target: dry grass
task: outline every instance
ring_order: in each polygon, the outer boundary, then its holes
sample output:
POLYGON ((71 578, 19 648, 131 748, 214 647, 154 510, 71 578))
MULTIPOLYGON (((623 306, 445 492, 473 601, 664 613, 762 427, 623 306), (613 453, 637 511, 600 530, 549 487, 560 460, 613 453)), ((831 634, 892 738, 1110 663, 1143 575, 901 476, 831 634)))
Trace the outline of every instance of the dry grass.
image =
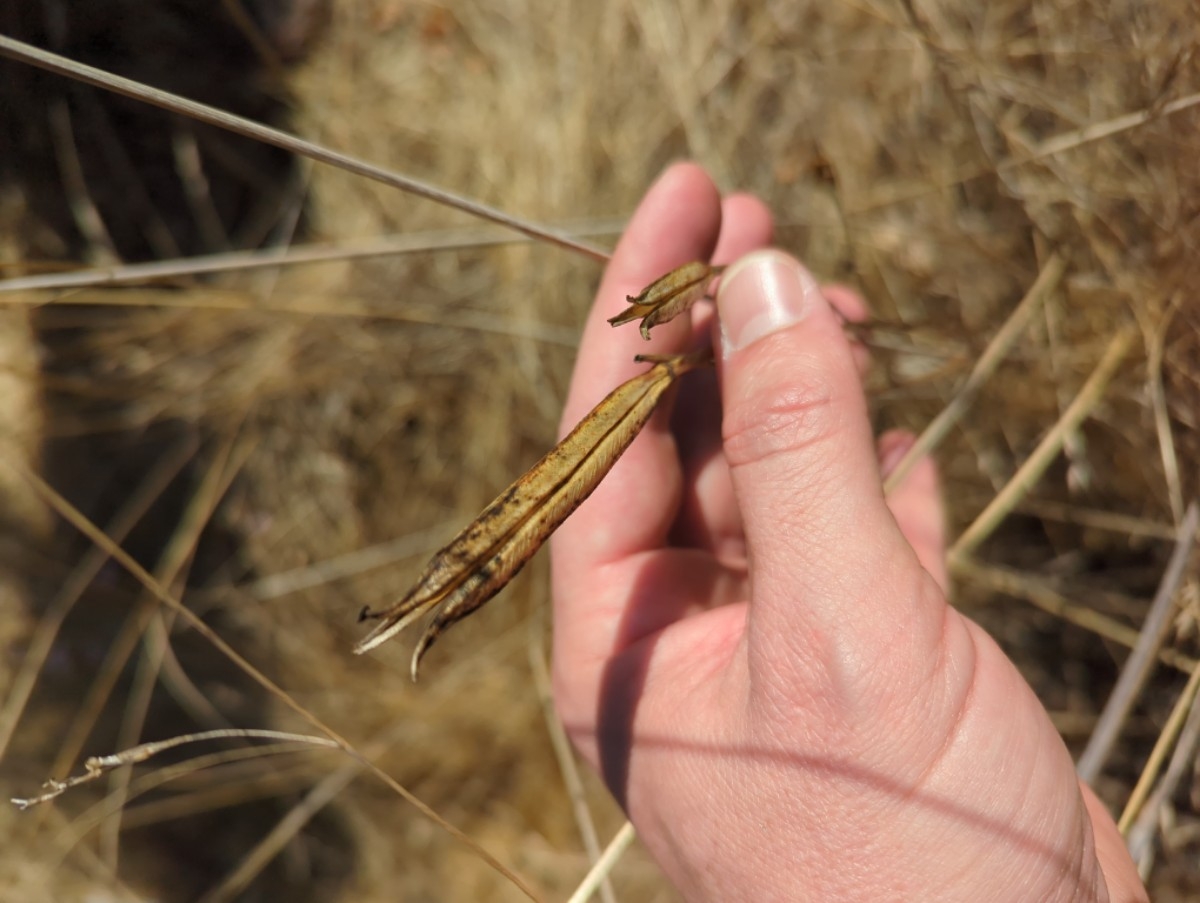
MULTIPOLYGON (((1200 88, 1192 9, 1174 3, 709 3, 463 2, 452 6, 373 0, 337 12, 311 56, 289 75, 293 129, 310 138, 534 219, 557 223, 625 216, 666 161, 694 156, 727 188, 756 191, 777 211, 779 244, 799 253, 822 278, 857 284, 883 320, 909 323, 899 352, 878 351, 877 424, 922 429, 950 403, 964 375, 1056 254, 1066 265, 988 379, 982 380, 939 446, 953 530, 962 531, 994 500, 1057 422, 1062 448, 958 566, 960 602, 996 634, 1042 696, 1073 748, 1081 751, 1162 575, 1185 504, 1195 496, 1200 380, 1196 247, 1200 234, 1200 116, 1185 99, 1200 88), (1132 345, 1070 429, 1063 417, 1123 327, 1134 329, 1132 345)), ((439 642, 416 689, 408 682, 404 642, 367 659, 350 656, 359 608, 392 602, 439 543, 550 444, 597 265, 555 249, 525 244, 250 271, 192 284, 9 296, 0 355, 17 386, 0 411, 2 454, 33 462, 75 505, 112 534, 256 666, 428 804, 525 877, 545 900, 565 899, 588 867, 529 661, 543 646, 544 562, 531 567, 503 597, 439 642), (30 344, 31 319, 49 354, 40 367, 30 344)), ((98 799, 80 791, 43 816, 4 814, 0 882, 26 900, 75 898, 106 883, 118 851, 123 885, 111 899, 193 900, 219 887, 210 899, 516 900, 522 895, 477 856, 372 779, 322 752, 217 764, 127 805, 119 844, 112 820, 75 842, 81 812, 98 799), (308 814, 285 824, 269 857, 251 852, 299 804, 308 814)), ((194 632, 170 626, 151 598, 72 535, 53 538, 26 482, 2 479, 12 567, 2 573, 6 648, 0 676, 10 708, 21 662, 58 611, 69 613, 3 754, 5 788, 22 795, 86 754, 219 722, 311 732, 296 715, 224 661, 194 632), (63 593, 87 566, 100 574, 86 592, 63 593), (85 697, 110 674, 113 692, 85 697), (122 643, 136 665, 110 660, 122 643)), ((284 223, 302 198, 311 240, 476 228, 467 218, 325 167, 301 167, 300 189, 274 196, 284 223)), ((1196 657, 1196 574, 1185 573, 1168 647, 1128 720, 1097 787, 1112 807, 1122 807, 1196 657)), ((55 254, 99 258, 100 233, 67 227, 88 220, 89 190, 14 167, 27 194, 6 208, 10 259, 41 267, 55 254), (43 196, 57 185, 73 213, 56 225, 43 196)), ((1188 770, 1160 813, 1165 841, 1151 878, 1156 900, 1187 899, 1200 885, 1195 777, 1188 770)), ((616 866, 619 899, 672 899, 650 862, 634 851, 616 866)), ((589 775, 585 791, 603 843, 620 825, 619 814, 589 775)), ((152 222, 109 226, 113 246, 154 246, 152 222)), ((202 211, 191 210, 185 251, 218 250, 202 211)), ((218 218, 252 206, 218 199, 218 218)), ((104 218, 110 199, 93 189, 89 198, 104 218)))

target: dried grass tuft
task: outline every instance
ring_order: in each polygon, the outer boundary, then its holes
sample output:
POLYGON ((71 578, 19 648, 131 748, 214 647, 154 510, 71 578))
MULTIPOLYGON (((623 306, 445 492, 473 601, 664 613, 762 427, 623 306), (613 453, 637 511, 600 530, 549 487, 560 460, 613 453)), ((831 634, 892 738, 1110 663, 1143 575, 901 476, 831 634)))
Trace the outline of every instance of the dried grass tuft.
MULTIPOLYGON (((966 374, 1040 275, 1061 258, 1064 269, 989 377, 973 387, 937 447, 955 534, 987 508, 1057 423, 1063 448, 957 567, 960 603, 995 634, 1024 670, 1075 750, 1082 750, 1164 571, 1200 459, 1200 316, 1195 301, 1200 220, 1198 27, 1188 4, 968 2, 834 4, 466 2, 447 7, 375 0, 338 9, 308 59, 288 75, 293 128, 304 136, 538 221, 557 223, 626 215, 666 161, 694 156, 727 188, 757 192, 778 214, 778 243, 802 256, 821 278, 859 286, 881 320, 909 327, 876 349, 876 422, 921 431, 953 400, 966 374), (1063 418, 1122 330, 1134 338, 1076 425, 1063 418)), ((125 544, 152 568, 210 467, 236 445, 236 472, 175 589, 257 666, 429 804, 528 879, 545 899, 565 899, 589 868, 528 664, 546 594, 543 563, 534 564, 498 602, 439 642, 416 689, 409 684, 403 643, 367 659, 351 656, 357 611, 394 602, 432 550, 550 445, 571 367, 568 336, 580 325, 598 273, 595 263, 534 244, 295 266, 157 286, 39 294, 33 321, 48 355, 39 375, 29 357, 30 296, 7 296, 3 371, 36 382, 43 406, 5 400, 0 421, 44 438, 43 471, 96 523, 111 524, 164 455, 193 456, 125 544)), ((253 886, 268 899, 519 900, 519 894, 480 859, 368 778, 359 778, 296 828, 253 886)), ((214 771, 177 790, 179 810, 213 799, 208 817, 129 806, 120 869, 132 899, 223 899, 222 882, 290 808, 331 774, 325 758, 287 770, 214 771)), ((139 598, 138 590, 110 565, 70 616, 4 756, 14 795, 31 795, 80 713, 77 702, 139 598)), ((475 227, 463 216, 327 168, 302 165, 265 220, 282 235, 301 195, 311 240, 475 227)), ((296 719, 187 633, 178 633, 141 735, 158 738, 219 716, 242 726, 297 730, 296 719)), ((1097 787, 1111 807, 1123 806, 1197 656, 1196 572, 1189 571, 1162 659, 1123 726, 1097 787)), ((22 184, 40 196, 6 205, 5 224, 32 269, 87 242, 45 212, 56 190, 66 209, 108 211, 112 194, 93 187, 112 136, 79 137, 84 187, 43 176, 22 184)), ((30 900, 60 898, 105 875, 102 843, 58 849, 58 816, 22 821, 3 816, 13 838, 0 863, 30 900)), ((1200 887, 1195 774, 1161 803, 1162 844, 1150 881, 1155 900, 1186 899, 1200 887)), ((21 646, 86 545, 66 540, 27 543, 9 573, 25 606, 0 674, 15 674, 21 646)), ((630 852, 615 870, 618 899, 672 899, 650 863, 630 852)), ((100 710, 85 752, 109 753, 133 678, 124 678, 100 710)), ((590 776, 584 782, 602 845, 621 818, 590 776)), ((121 243, 161 234, 135 215, 109 232, 121 243)), ((212 251, 198 225, 183 230, 187 251, 212 251)), ((120 141, 150 143, 151 127, 120 141)))

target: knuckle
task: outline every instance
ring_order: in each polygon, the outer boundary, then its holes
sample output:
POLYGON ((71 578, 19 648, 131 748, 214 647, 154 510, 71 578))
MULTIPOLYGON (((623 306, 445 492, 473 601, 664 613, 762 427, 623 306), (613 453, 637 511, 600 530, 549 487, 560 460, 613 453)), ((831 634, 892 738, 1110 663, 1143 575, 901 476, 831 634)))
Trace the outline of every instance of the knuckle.
POLYGON ((723 426, 724 449, 730 464, 735 467, 763 460, 781 452, 789 452, 820 444, 838 432, 844 422, 845 414, 834 379, 810 363, 790 361, 788 365, 786 384, 769 371, 773 368, 758 366, 744 375, 740 391, 743 402, 727 406, 723 426))

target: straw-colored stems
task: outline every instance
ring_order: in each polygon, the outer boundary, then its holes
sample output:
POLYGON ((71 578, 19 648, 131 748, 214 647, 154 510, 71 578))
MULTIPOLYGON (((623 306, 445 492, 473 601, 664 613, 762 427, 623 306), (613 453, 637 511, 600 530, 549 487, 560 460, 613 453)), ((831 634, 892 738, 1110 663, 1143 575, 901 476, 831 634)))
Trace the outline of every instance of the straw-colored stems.
POLYGON ((1193 703, 1166 771, 1137 818, 1132 828, 1127 834, 1127 846, 1144 882, 1148 876, 1153 862, 1153 839, 1158 829, 1163 807, 1169 804, 1181 781, 1193 771, 1197 749, 1200 745, 1200 707, 1193 703))
POLYGON ((1169 752, 1179 736, 1200 691, 1200 669, 1195 669, 1179 697, 1166 724, 1159 737, 1119 820, 1118 828, 1122 834, 1126 834, 1146 802, 1155 781, 1169 752))
POLYGON ((608 876, 617 862, 632 843, 636 836, 636 831, 632 823, 627 821, 612 839, 600 859, 590 871, 569 899, 567 903, 585 903, 590 900, 597 888, 608 876))
POLYGON ((163 752, 188 744, 219 739, 240 738, 256 738, 298 743, 335 749, 339 748, 338 743, 328 738, 273 730, 232 728, 185 734, 158 741, 143 743, 114 754, 89 757, 85 762, 85 773, 63 780, 49 780, 44 784, 45 792, 36 797, 25 799, 11 799, 12 803, 22 810, 50 801, 70 789, 93 781, 115 769, 145 762, 163 752))
POLYGON ((1189 506, 1179 532, 1179 537, 1142 628, 1138 641, 1125 664, 1077 766, 1079 777, 1090 784, 1099 775, 1123 724, 1142 689, 1157 658, 1171 625, 1175 598, 1186 573, 1187 564, 1194 547, 1200 518, 1200 508, 1194 500, 1189 506))
POLYGON ((1183 491, 1163 380, 1163 361, 1166 334, 1178 308, 1177 303, 1171 305, 1157 324, 1149 345, 1148 366, 1150 395, 1163 466, 1163 471, 1174 518, 1179 521, 1183 507, 1183 491))
MULTIPOLYGON (((154 578, 162 586, 172 586, 185 573, 200 537, 213 512, 248 456, 252 443, 231 438, 225 441, 189 502, 183 515, 168 541, 156 566, 154 578)), ((173 611, 159 607, 148 593, 140 600, 135 613, 131 615, 135 634, 141 635, 144 643, 141 657, 136 668, 131 690, 126 700, 116 743, 122 747, 132 746, 142 734, 153 691, 160 679, 161 668, 169 642, 168 635, 176 617, 173 611)), ((121 810, 113 818, 105 821, 101 833, 101 851, 115 869, 120 849, 121 810)), ((129 769, 117 769, 109 778, 109 793, 122 798, 127 791, 131 773, 129 769)), ((209 714, 221 718, 206 700, 209 714)))
POLYGON ((610 255, 600 248, 434 186, 341 152, 335 151, 286 132, 140 83, 0 35, 0 54, 76 80, 141 101, 347 171, 506 227, 542 241, 571 250, 599 261, 606 261, 610 255))
MULTIPOLYGON (((531 621, 528 652, 535 686, 550 740, 568 795, 573 813, 589 862, 593 866, 599 862, 602 854, 599 839, 573 749, 554 704, 549 666, 543 647, 542 639, 545 627, 544 606, 538 608, 538 615, 531 621)), ((602 903, 617 903, 610 881, 605 877, 600 884, 599 891, 602 903)))
POLYGON ((361 772, 362 767, 358 762, 346 762, 310 788, 301 801, 292 807, 242 858, 237 867, 224 876, 221 881, 200 897, 198 903, 223 903, 236 899, 312 818, 335 799, 361 772))
MULTIPOLYGON (((1077 604, 1062 594, 1048 581, 1007 568, 984 564, 969 556, 958 556, 952 564, 951 572, 954 577, 979 587, 1025 600, 1053 616, 1080 627, 1108 640, 1131 649, 1137 645, 1141 634, 1127 625, 1088 606, 1077 604)), ((1198 666, 1197 660, 1171 648, 1159 648, 1158 659, 1164 664, 1186 674, 1191 674, 1198 666)))
MULTIPOLYGON (((241 893, 320 811, 334 801, 345 787, 364 770, 363 762, 352 760, 325 775, 307 791, 302 799, 290 808, 258 842, 247 850, 237 865, 199 899, 198 903, 221 903, 238 898, 241 893)), ((390 748, 403 741, 410 731, 409 725, 401 718, 385 734, 372 740, 363 750, 363 755, 370 760, 378 759, 390 748)))
POLYGON ((926 428, 885 481, 885 491, 889 492, 901 483, 915 464, 939 445, 967 411, 981 388, 992 375, 1026 327, 1033 315, 1059 283, 1065 271, 1065 260, 1055 253, 1050 258, 1025 296, 989 344, 952 400, 926 428))
MULTIPOLYGON (((109 558, 99 546, 92 546, 70 573, 42 615, 37 628, 24 650, 24 657, 0 708, 0 761, 3 759, 21 715, 66 617, 109 558)), ((115 542, 122 542, 153 502, 195 453, 197 447, 195 441, 187 441, 163 458, 126 500, 107 528, 106 533, 115 542)), ((82 746, 83 738, 63 740, 62 747, 72 749, 70 761, 74 760, 77 748, 82 746)), ((50 773, 60 773, 57 764, 50 773)))
POLYGON ((1066 438, 1075 431, 1102 397, 1118 367, 1128 352, 1134 333, 1130 327, 1124 327, 1111 341, 1102 359, 1069 407, 1027 460, 994 499, 958 539, 950 550, 948 557, 950 561, 969 554, 986 539, 1030 490, 1061 449, 1066 438))
POLYGON ((197 633, 203 637, 220 653, 274 698, 322 733, 423 815, 469 849, 485 863, 507 879, 530 900, 539 899, 526 881, 455 826, 442 817, 392 777, 366 758, 344 738, 296 700, 234 649, 201 618, 181 603, 139 563, 107 536, 35 471, 18 459, 0 459, 0 463, 16 471, 47 504, 67 522, 104 551, 163 604, 175 612, 197 633))
MULTIPOLYGON (((399 234, 376 238, 247 250, 108 266, 92 267, 61 272, 37 273, 0 280, 0 296, 19 292, 147 283, 183 279, 187 277, 314 264, 505 246, 527 243, 531 238, 491 227, 432 230, 399 234)), ((625 219, 609 218, 574 222, 561 228, 562 234, 578 237, 583 235, 600 236, 619 234, 625 225, 625 219)), ((10 303, 25 304, 44 303, 44 298, 18 299, 10 303)))

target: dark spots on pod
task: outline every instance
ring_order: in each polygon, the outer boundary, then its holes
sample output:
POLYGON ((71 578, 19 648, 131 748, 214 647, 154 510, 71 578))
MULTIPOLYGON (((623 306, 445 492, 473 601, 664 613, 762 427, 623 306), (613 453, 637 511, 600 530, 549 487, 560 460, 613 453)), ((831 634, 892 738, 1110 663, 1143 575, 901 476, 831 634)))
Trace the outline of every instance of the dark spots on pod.
POLYGON ((458 566, 468 561, 470 557, 469 553, 465 548, 453 547, 443 550, 438 556, 439 560, 438 565, 439 569, 446 569, 453 570, 458 566))
POLYGON ((699 357, 651 357, 644 362, 655 364, 652 370, 611 393, 607 409, 599 408, 573 431, 571 438, 545 456, 539 464, 495 499, 451 544, 436 555, 422 578, 419 605, 411 603, 411 596, 392 612, 433 609, 433 614, 413 653, 412 672, 415 679, 421 658, 445 629, 482 607, 519 574, 550 534, 588 498, 613 463, 626 449, 665 390, 676 377, 705 362, 699 357))
POLYGON ((477 536, 483 531, 484 527, 498 519, 507 512, 504 510, 513 503, 506 499, 503 503, 494 507, 488 509, 480 515, 476 522, 476 528, 472 531, 472 535, 477 536))
POLYGON ((509 487, 497 500, 492 506, 489 506, 489 511, 494 514, 498 513, 513 505, 519 504, 521 500, 521 494, 522 486, 520 482, 509 487))
MULTIPOLYGON (((512 570, 508 577, 508 580, 515 578, 521 571, 527 562, 533 555, 530 555, 518 562, 512 570)), ((503 587, 498 587, 496 591, 497 593, 503 587)))

